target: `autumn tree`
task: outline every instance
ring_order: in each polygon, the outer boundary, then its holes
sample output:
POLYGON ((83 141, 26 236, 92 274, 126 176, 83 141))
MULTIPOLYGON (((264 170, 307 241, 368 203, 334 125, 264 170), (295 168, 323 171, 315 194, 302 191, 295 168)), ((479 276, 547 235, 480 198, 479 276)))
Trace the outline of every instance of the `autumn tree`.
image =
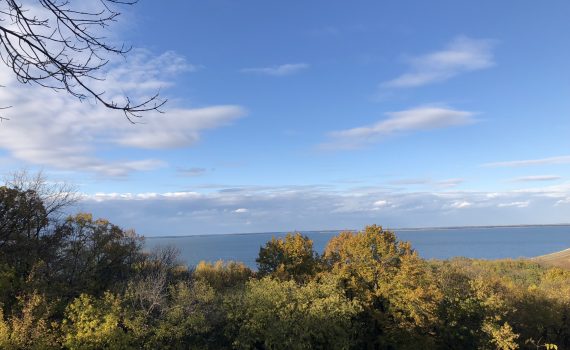
POLYGON ((62 330, 63 345, 68 349, 94 349, 134 349, 136 344, 135 331, 129 327, 128 318, 120 298, 112 293, 105 293, 102 297, 98 298, 86 294, 82 294, 74 300, 67 306, 63 323, 62 330))
POLYGON ((193 276, 196 280, 203 281, 214 288, 217 291, 223 291, 234 288, 243 286, 249 279, 253 277, 253 271, 242 263, 232 261, 226 262, 219 260, 212 264, 204 261, 201 261, 196 267, 194 271, 193 276))
POLYGON ((440 294, 434 286, 434 278, 425 264, 407 242, 398 241, 394 232, 383 230, 381 226, 372 225, 359 232, 344 232, 331 239, 326 248, 322 258, 329 270, 341 280, 348 296, 362 304, 365 311, 360 314, 359 321, 362 325, 358 340, 363 347, 413 348, 433 346, 433 339, 431 331, 436 320, 436 312, 440 294))
POLYGON ((260 280, 248 281, 243 292, 228 296, 227 304, 229 321, 228 330, 234 340, 233 347, 240 349, 308 349, 312 348, 323 349, 347 349, 351 346, 352 318, 360 311, 359 304, 347 299, 334 276, 311 281, 306 284, 301 285, 292 280, 283 281, 266 277, 260 280))
POLYGON ((265 246, 260 248, 259 254, 256 260, 260 276, 271 275, 283 279, 288 279, 293 278, 299 281, 307 279, 317 271, 318 265, 318 257, 313 248, 313 242, 308 237, 298 233, 289 233, 283 238, 277 238, 273 237, 271 241, 267 242, 265 246))
POLYGON ((40 294, 35 293, 28 295, 23 295, 18 297, 18 307, 4 317, 2 311, 6 311, 0 309, 0 348, 5 349, 24 350, 33 349, 44 350, 60 348, 58 341, 58 324, 50 321, 52 314, 51 307, 46 299, 40 294))

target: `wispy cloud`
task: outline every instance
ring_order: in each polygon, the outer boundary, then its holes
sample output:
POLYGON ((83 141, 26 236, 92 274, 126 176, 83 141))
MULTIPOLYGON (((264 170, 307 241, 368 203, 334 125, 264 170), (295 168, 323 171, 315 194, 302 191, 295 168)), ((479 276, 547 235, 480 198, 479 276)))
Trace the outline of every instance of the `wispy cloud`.
POLYGON ((400 179, 394 180, 389 182, 390 185, 425 185, 430 183, 432 181, 428 178, 403 178, 405 179, 400 179))
POLYGON ((561 178, 560 176, 552 175, 536 175, 534 176, 526 176, 514 178, 509 181, 514 182, 531 182, 540 181, 538 182, 551 181, 560 180, 561 178))
POLYGON ((248 68, 241 69, 241 73, 250 73, 267 75, 274 76, 285 76, 294 74, 309 68, 309 64, 305 63, 288 63, 290 64, 285 64, 277 66, 266 67, 248 68))
POLYGON ((525 160, 507 161, 496 162, 486 163, 482 166, 489 167, 521 167, 543 165, 570 164, 570 156, 558 156, 554 157, 550 157, 546 158, 525 160))
POLYGON ((202 175, 206 173, 208 169, 204 168, 196 167, 193 167, 189 168, 177 168, 177 171, 180 175, 193 177, 202 175))
POLYGON ((410 67, 409 71, 396 78, 381 84, 382 87, 399 88, 403 88, 416 87, 447 80, 460 74, 466 72, 485 69, 494 66, 493 51, 492 53, 493 41, 484 39, 473 39, 462 36, 456 38, 452 41, 442 50, 419 56, 410 58, 408 61, 410 67))
POLYGON ((447 179, 435 182, 436 186, 443 187, 441 188, 446 188, 455 187, 465 182, 465 179, 459 178, 453 178, 451 179, 447 179))
POLYGON ((390 185, 404 186, 411 185, 426 185, 433 186, 441 188, 448 188, 455 187, 465 182, 465 179, 459 178, 453 178, 441 180, 436 181, 429 178, 410 178, 408 179, 400 179, 394 180, 389 182, 390 185))
POLYGON ((442 107, 431 107, 419 107, 402 111, 385 113, 389 117, 374 124, 345 130, 331 132, 329 136, 333 140, 320 146, 326 149, 350 149, 359 148, 371 143, 379 141, 385 136, 398 133, 439 129, 470 124, 476 121, 473 117, 475 113, 471 112, 442 107))
POLYGON ((521 201, 506 203, 499 203, 497 206, 500 208, 512 207, 521 208, 525 208, 529 206, 530 202, 529 200, 525 201, 521 201))
MULTIPOLYGON (((0 125, 0 148, 6 151, 11 157, 32 164, 67 170, 89 172, 112 176, 126 175, 133 171, 149 170, 166 165, 164 161, 155 158, 133 159, 129 156, 120 159, 114 154, 128 154, 124 152, 109 152, 109 150, 120 148, 158 149, 190 147, 199 140, 203 131, 228 125, 246 113, 242 107, 232 105, 210 106, 198 108, 177 107, 175 102, 169 104, 164 114, 149 113, 135 125, 128 123, 124 117, 92 102, 81 102, 65 94, 59 94, 47 89, 22 84, 8 79, 5 88, 0 88, 0 98, 2 104, 15 106, 3 112, 10 120, 0 125)), ((143 98, 155 92, 157 88, 172 86, 175 74, 195 69, 182 57, 170 52, 155 57, 144 51, 137 51, 132 53, 127 62, 122 64, 113 64, 106 73, 107 80, 96 83, 96 91, 104 91, 112 96, 120 96, 125 92, 131 96, 143 98)), ((0 68, 0 74, 4 76, 5 68, 0 68)))

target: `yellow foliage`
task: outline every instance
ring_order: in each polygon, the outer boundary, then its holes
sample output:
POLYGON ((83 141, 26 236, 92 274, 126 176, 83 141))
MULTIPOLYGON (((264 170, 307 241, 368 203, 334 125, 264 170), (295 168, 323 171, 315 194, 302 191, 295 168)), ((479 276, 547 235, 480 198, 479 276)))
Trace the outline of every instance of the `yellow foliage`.
POLYGON ((512 328, 509 324, 505 322, 502 326, 500 326, 492 322, 485 322, 483 326, 483 331, 489 335, 490 339, 490 344, 494 349, 501 350, 515 350, 519 348, 519 347, 516 341, 519 337, 519 335, 515 333, 512 328))
POLYGON ((131 340, 128 334, 121 327, 122 323, 122 307, 118 298, 106 292, 102 300, 97 300, 90 296, 83 294, 72 302, 66 309, 66 318, 63 325, 64 333, 64 343, 66 347, 72 350, 77 349, 85 350, 106 349, 128 349, 131 340))
POLYGON ((194 276, 197 280, 205 281, 216 290, 220 290, 233 287, 239 285, 243 285, 247 280, 253 276, 253 272, 244 263, 230 261, 226 262, 219 260, 213 264, 208 262, 202 261, 195 267, 194 276))
POLYGON ((313 241, 299 233, 289 233, 283 238, 276 239, 274 236, 271 241, 267 242, 265 246, 260 249, 259 256, 256 260, 258 267, 258 272, 261 277, 269 275, 283 280, 294 279, 300 282, 305 282, 312 278, 316 273, 318 268, 318 258, 313 249, 313 241))
MULTIPOLYGON (((48 320, 49 310, 44 298, 36 293, 29 296, 18 299, 23 310, 17 315, 13 315, 6 321, 3 317, 0 321, 0 348, 5 349, 29 349, 40 350, 55 349, 59 348, 56 337, 56 324, 50 324, 48 320)), ((0 315, 2 314, 0 309, 0 315)))

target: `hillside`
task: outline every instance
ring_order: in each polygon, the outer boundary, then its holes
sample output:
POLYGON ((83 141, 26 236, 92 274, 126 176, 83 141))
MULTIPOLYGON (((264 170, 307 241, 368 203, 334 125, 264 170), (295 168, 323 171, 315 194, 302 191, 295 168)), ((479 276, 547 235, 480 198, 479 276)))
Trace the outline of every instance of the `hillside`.
POLYGON ((565 268, 570 270, 570 249, 566 249, 561 251, 532 258, 532 260, 537 262, 546 266, 553 266, 565 268))

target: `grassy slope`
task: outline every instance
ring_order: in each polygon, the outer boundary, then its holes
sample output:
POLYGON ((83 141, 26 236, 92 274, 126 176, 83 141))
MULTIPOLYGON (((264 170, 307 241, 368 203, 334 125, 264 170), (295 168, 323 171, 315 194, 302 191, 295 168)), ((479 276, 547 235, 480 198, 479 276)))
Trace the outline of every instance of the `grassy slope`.
POLYGON ((555 266, 570 269, 570 248, 565 250, 561 251, 536 257, 531 259, 532 260, 546 266, 555 266))

